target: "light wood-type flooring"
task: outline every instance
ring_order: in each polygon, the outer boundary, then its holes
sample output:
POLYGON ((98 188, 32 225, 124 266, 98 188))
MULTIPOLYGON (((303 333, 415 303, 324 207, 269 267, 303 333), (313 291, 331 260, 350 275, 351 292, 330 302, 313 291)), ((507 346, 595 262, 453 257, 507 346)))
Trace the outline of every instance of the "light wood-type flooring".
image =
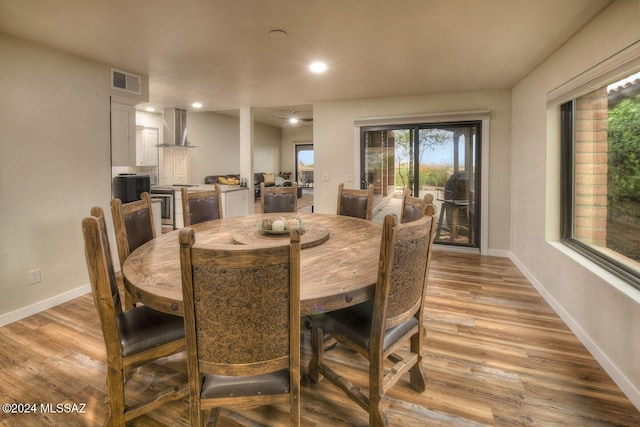
MULTIPOLYGON (((429 377, 427 390, 420 395, 408 386, 408 378, 403 378, 386 396, 385 405, 391 426, 640 426, 640 414, 549 306, 508 259, 435 251, 427 299, 427 336, 423 362, 429 377)), ((105 349, 91 295, 86 295, 0 329, 0 403, 37 404, 37 414, 0 414, 0 426, 99 426, 106 418, 105 393, 105 349), (85 414, 41 413, 40 403, 86 404, 85 414)), ((342 393, 326 381, 311 385, 305 377, 302 388, 302 426, 367 426, 366 412, 345 399, 342 393)), ((146 394, 149 380, 178 384, 186 379, 183 356, 177 356, 155 365, 155 369, 141 368, 131 374, 126 387, 134 400, 146 394)), ((182 399, 130 423, 136 426, 188 426, 188 402, 182 399)), ((238 424, 238 414, 226 412, 222 426, 252 425, 287 426, 287 407, 271 406, 242 413, 254 421, 238 424)), ((360 357, 339 346, 327 353, 341 371, 350 371, 357 385, 366 385, 366 376, 360 357)), ((302 339, 304 373, 309 356, 308 336, 302 339)))

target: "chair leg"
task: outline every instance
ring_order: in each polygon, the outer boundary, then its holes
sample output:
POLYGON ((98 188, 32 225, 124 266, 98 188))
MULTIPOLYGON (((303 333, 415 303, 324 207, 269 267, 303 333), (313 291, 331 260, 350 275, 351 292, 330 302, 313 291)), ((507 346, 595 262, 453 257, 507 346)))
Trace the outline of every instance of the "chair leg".
POLYGON ((369 369, 369 400, 368 404, 369 420, 369 425, 372 427, 388 427, 388 422, 386 416, 382 408, 382 404, 384 393, 384 360, 375 359, 370 362, 369 369))
POLYGON ((323 335, 323 330, 313 325, 312 321, 311 334, 311 341, 312 355, 309 364, 309 373, 311 380, 317 383, 321 380, 321 375, 319 371, 319 366, 322 361, 323 354, 324 348, 323 335))
POLYGON ((416 363, 410 368, 410 384, 412 388, 421 393, 426 390, 427 376, 423 368, 421 352, 422 344, 421 335, 422 331, 411 338, 410 351, 418 356, 416 363))
POLYGON ((211 409, 207 411, 207 414, 211 414, 208 417, 204 418, 202 423, 201 424, 202 427, 206 426, 208 421, 211 420, 213 426, 217 425, 217 423, 221 410, 221 408, 213 408, 211 411, 211 409))
POLYGON ((371 399, 371 405, 369 409, 369 427, 388 427, 389 425, 388 420, 381 406, 382 400, 380 399, 375 402, 371 399))
POLYGON ((105 422, 105 426, 114 427, 119 427, 125 425, 125 419, 124 415, 125 411, 124 386, 124 380, 125 378, 124 371, 119 372, 115 369, 107 367, 107 403, 109 411, 107 421, 105 422))

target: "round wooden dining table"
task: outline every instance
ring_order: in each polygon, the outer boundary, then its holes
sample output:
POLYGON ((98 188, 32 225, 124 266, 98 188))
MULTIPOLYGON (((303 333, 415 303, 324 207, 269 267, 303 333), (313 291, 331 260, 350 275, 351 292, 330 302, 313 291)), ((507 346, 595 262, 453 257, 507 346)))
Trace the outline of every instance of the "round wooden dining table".
MULTIPOLYGON (((298 218, 304 222, 305 233, 301 237, 300 273, 301 315, 311 315, 335 310, 357 304, 373 297, 377 277, 382 225, 362 219, 328 214, 297 214, 298 218)), ((130 254, 123 266, 124 284, 135 300, 158 310, 174 314, 183 315, 181 272, 178 236, 180 230, 174 230, 142 245, 130 254)), ((217 245, 285 244, 289 242, 289 234, 268 234, 258 228, 264 218, 288 217, 292 214, 256 214, 247 216, 216 220, 193 225, 196 244, 217 245)))

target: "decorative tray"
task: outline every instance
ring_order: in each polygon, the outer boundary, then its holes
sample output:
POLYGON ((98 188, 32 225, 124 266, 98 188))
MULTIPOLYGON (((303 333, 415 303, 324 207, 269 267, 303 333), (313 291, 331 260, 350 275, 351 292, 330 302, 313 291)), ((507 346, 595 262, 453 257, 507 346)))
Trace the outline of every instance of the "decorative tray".
MULTIPOLYGON (((262 223, 257 223, 257 228, 261 231, 267 234, 280 235, 286 234, 290 234, 290 230, 286 229, 287 230, 269 230, 265 229, 262 227, 262 223)), ((300 220, 300 224, 299 226, 300 228, 304 228, 304 222, 300 220)))

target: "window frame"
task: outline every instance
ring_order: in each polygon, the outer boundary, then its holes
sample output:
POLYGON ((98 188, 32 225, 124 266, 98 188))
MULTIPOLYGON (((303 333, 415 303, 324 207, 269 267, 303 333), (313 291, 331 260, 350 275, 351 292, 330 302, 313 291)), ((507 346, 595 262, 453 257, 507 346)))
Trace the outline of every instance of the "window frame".
POLYGON ((573 236, 575 221, 574 215, 575 209, 574 197, 575 193, 575 184, 574 177, 575 165, 574 161, 575 151, 575 128, 574 124, 575 110, 575 99, 563 103, 560 107, 560 194, 561 201, 560 206, 560 239, 564 244, 601 267, 637 288, 640 289, 640 274, 632 268, 592 246, 585 244, 573 236))
MULTIPOLYGON (((484 169, 486 166, 484 162, 485 148, 483 141, 486 136, 484 129, 487 125, 485 120, 479 118, 471 119, 465 116, 465 120, 446 120, 440 121, 428 120, 423 116, 407 116, 423 119, 417 123, 410 120, 398 120, 398 123, 371 124, 367 125, 367 120, 361 120, 359 131, 359 146, 360 188, 365 189, 367 182, 365 172, 366 168, 365 151, 365 136, 367 132, 386 131, 405 129, 410 130, 412 135, 411 140, 413 153, 419 153, 419 134, 421 130, 444 128, 476 128, 476 145, 473 155, 475 159, 474 184, 473 190, 475 195, 476 215, 473 216, 474 240, 467 245, 453 243, 437 240, 437 244, 461 248, 478 249, 482 252, 483 244, 483 234, 482 223, 485 212, 482 205, 488 203, 483 194, 484 169)), ((412 154, 414 172, 419 171, 420 163, 419 155, 412 154)), ((419 183, 416 179, 412 191, 419 191, 419 183)))

